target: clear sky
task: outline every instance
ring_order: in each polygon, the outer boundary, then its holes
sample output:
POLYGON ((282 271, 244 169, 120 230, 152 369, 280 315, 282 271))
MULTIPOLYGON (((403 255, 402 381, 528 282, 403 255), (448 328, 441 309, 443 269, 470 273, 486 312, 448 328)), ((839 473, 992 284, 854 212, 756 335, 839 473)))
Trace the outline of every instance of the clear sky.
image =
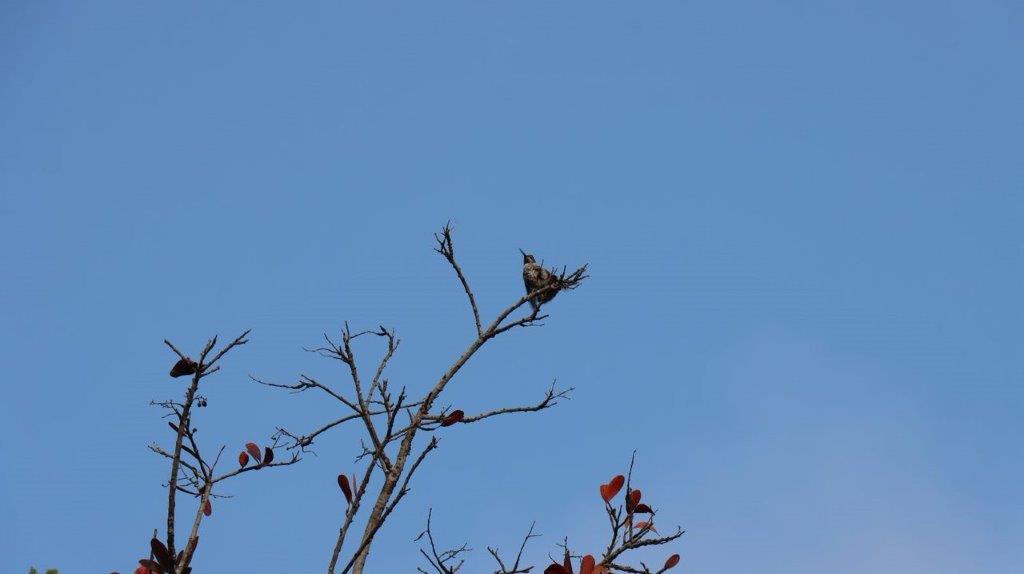
MULTIPOLYGON (((348 320, 354 328, 395 327, 403 340, 390 380, 418 391, 430 386, 473 336, 471 318, 457 283, 432 246, 431 234, 450 218, 457 226, 458 253, 488 317, 520 295, 520 246, 555 264, 591 263, 592 279, 581 290, 555 299, 545 328, 512 333, 486 349, 451 387, 450 401, 468 411, 538 400, 552 378, 577 389, 573 399, 550 412, 451 428, 375 547, 374 571, 407 572, 420 562, 413 539, 431 507, 442 540, 472 546, 468 571, 491 568, 486 545, 511 550, 534 519, 544 536, 529 547, 538 562, 566 535, 575 549, 597 553, 606 536, 597 488, 638 452, 637 483, 658 509, 661 528, 686 527, 678 549, 687 572, 902 573, 1011 572, 1024 562, 1024 489, 1022 320, 1024 181, 1024 7, 1013 0, 930 1, 414 2, 60 2, 9 0, 0 3, 0 349, 5 392, 0 407, 0 571, 59 566, 62 573, 128 571, 162 521, 167 467, 145 445, 171 436, 149 400, 180 396, 185 382, 170 379, 166 336, 194 354, 208 336, 254 329, 251 344, 231 355, 209 386, 210 405, 196 420, 207 446, 265 440, 277 424, 304 431, 336 414, 335 406, 315 395, 291 396, 247 383, 248 374, 288 383, 304 372, 343 384, 338 365, 301 351, 348 320)), ((196 566, 205 571, 322 572, 344 509, 334 476, 353 467, 360 434, 355 426, 328 435, 301 465, 232 482, 204 528, 196 566)))

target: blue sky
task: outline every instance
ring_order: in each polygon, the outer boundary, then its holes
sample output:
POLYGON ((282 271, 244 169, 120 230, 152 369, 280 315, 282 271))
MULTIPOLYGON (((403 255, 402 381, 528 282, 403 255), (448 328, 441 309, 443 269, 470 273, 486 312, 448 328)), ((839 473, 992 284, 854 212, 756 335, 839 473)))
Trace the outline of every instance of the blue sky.
MULTIPOLYGON (((555 264, 591 263, 592 279, 583 289, 553 301, 545 328, 512 333, 484 351, 451 387, 450 401, 468 411, 537 400, 553 378, 577 388, 573 400, 545 413, 450 429, 379 541, 370 564, 379 572, 411 571, 419 559, 413 542, 431 505, 441 539, 473 547, 469 571, 489 569, 488 545, 511 550, 534 519, 544 536, 529 548, 539 563, 565 535, 576 549, 595 553, 606 540, 596 485, 623 469, 637 448, 637 482, 657 508, 663 529, 678 523, 689 531, 677 547, 689 572, 1009 572, 1024 563, 1022 288, 1024 8, 1012 1, 866 2, 236 3, 53 2, 9 0, 0 4, 0 290, 5 399, 0 404, 0 555, 5 572, 57 566, 65 573, 127 571, 161 520, 166 466, 145 448, 169 433, 149 399, 179 396, 184 385, 165 376, 173 358, 160 342, 167 337, 194 353, 208 336, 254 329, 251 343, 231 356, 209 387, 210 405, 196 421, 207 443, 237 448, 282 426, 302 431, 335 414, 323 398, 275 393, 247 382, 248 373, 287 383, 301 372, 344 383, 336 365, 301 351, 341 325, 394 327, 404 341, 390 373, 393 383, 426 389, 467 344, 473 327, 457 283, 431 247, 431 233, 451 218, 457 226, 458 253, 488 316, 520 295, 520 246, 555 264)), ((343 510, 334 475, 352 469, 360 435, 353 425, 321 440, 317 453, 294 468, 236 480, 205 526, 196 566, 208 571, 323 572, 343 510)))

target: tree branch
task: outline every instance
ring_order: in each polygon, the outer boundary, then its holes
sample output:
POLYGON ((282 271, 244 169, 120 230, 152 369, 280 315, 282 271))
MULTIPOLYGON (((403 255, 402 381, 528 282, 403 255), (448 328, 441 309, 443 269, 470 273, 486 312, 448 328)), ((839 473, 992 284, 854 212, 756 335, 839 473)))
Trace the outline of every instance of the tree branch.
POLYGON ((450 220, 442 229, 440 234, 434 234, 435 239, 439 246, 434 250, 439 253, 449 262, 456 274, 468 298, 474 318, 476 330, 478 336, 482 334, 482 325, 478 308, 474 294, 461 268, 456 260, 454 246, 452 238, 452 226, 450 220))
POLYGON ((555 383, 552 384, 541 401, 535 405, 528 406, 500 408, 476 415, 464 417, 460 422, 466 424, 475 422, 499 415, 540 411, 556 405, 559 399, 568 399, 570 394, 576 388, 572 387, 556 392, 555 383))

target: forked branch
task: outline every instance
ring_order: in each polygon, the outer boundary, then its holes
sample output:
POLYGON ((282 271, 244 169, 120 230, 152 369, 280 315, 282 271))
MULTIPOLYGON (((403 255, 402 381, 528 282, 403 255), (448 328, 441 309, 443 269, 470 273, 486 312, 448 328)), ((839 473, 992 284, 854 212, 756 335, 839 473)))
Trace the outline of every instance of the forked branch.
POLYGON ((325 433, 350 421, 360 420, 366 436, 356 460, 367 462, 358 489, 353 482, 347 494, 349 509, 341 525, 328 568, 329 574, 335 573, 343 545, 358 509, 363 506, 369 479, 378 469, 383 475, 382 484, 364 521, 362 536, 351 557, 340 572, 361 573, 373 539, 392 511, 409 490, 409 482, 425 458, 438 445, 436 435, 418 455, 412 456, 416 435, 420 430, 433 432, 456 423, 474 423, 498 415, 542 411, 568 397, 572 389, 559 390, 552 385, 540 402, 531 405, 502 407, 467 417, 460 411, 431 412, 444 391, 466 363, 490 340, 516 327, 539 326, 546 315, 540 315, 539 308, 513 320, 512 315, 533 298, 553 290, 574 290, 586 279, 586 265, 572 272, 562 271, 555 282, 532 293, 526 293, 502 311, 488 324, 484 325, 476 296, 465 273, 457 259, 451 223, 434 236, 436 250, 452 268, 467 298, 473 317, 475 337, 425 394, 417 400, 407 400, 405 389, 392 393, 386 374, 387 366, 398 349, 399 341, 393 332, 381 327, 374 331, 351 332, 346 323, 337 342, 325 336, 326 345, 309 350, 346 364, 347 391, 341 391, 334 385, 303 375, 297 383, 285 385, 265 382, 254 378, 255 382, 296 392, 316 388, 338 401, 343 411, 336 418, 300 435, 280 428, 276 436, 287 439, 287 448, 302 452, 325 433), (356 360, 355 340, 365 335, 374 335, 385 340, 386 347, 368 383, 364 382, 361 365, 356 360))

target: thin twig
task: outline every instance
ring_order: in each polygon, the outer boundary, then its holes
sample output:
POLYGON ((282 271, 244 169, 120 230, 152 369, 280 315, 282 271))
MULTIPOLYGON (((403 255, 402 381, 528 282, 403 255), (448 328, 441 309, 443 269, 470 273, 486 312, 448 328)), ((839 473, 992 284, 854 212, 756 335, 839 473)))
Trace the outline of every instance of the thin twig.
POLYGON ((472 291, 464 274, 455 257, 455 252, 452 237, 452 226, 450 220, 442 229, 441 233, 433 235, 439 246, 434 250, 439 253, 447 260, 454 270, 469 300, 474 318, 475 325, 478 336, 482 334, 482 325, 480 315, 473 291, 472 291))

